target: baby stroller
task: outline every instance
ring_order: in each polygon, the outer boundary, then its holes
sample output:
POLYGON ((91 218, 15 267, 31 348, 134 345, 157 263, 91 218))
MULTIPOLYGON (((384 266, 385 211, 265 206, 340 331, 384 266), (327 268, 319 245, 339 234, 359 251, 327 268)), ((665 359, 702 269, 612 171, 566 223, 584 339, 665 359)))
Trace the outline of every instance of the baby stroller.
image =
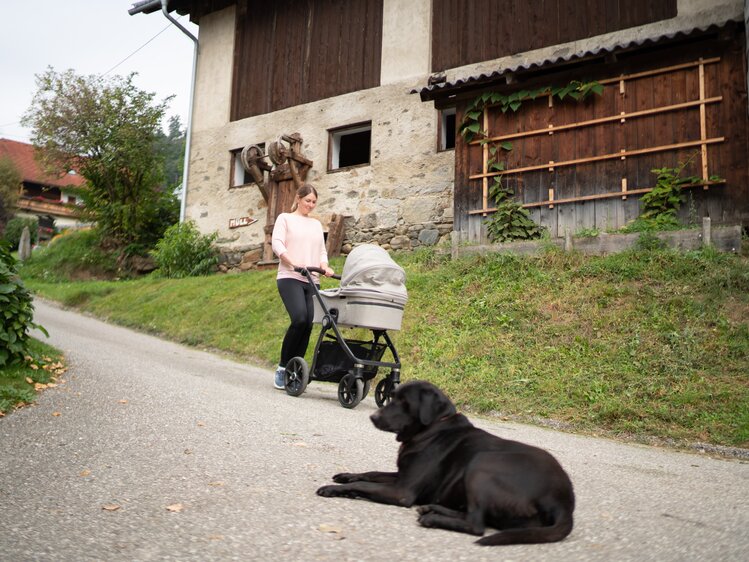
POLYGON ((318 291, 310 272, 324 273, 317 267, 296 268, 298 272, 305 276, 313 286, 314 323, 321 324, 321 330, 315 346, 311 367, 302 357, 294 357, 286 364, 285 389, 290 396, 299 396, 304 392, 310 380, 317 380, 338 383, 338 399, 343 408, 354 408, 368 393, 379 368, 389 369, 388 374, 375 387, 375 400, 379 408, 389 401, 400 380, 401 363, 394 345, 388 334, 387 330, 400 330, 404 307, 407 301, 404 270, 392 260, 387 251, 375 245, 360 245, 352 250, 345 263, 341 276, 333 276, 341 281, 339 288, 318 291), (370 329, 372 334, 371 340, 345 339, 340 331, 341 327, 370 329), (381 361, 386 349, 392 356, 392 361, 381 361))

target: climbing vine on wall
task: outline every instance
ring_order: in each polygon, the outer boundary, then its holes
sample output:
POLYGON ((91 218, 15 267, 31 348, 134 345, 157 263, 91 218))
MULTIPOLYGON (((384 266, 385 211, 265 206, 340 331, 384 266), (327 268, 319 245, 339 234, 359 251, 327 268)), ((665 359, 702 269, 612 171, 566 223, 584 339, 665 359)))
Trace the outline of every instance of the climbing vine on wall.
POLYGON ((502 181, 505 164, 499 158, 500 151, 512 151, 512 143, 507 141, 497 142, 486 140, 488 132, 482 130, 479 120, 487 106, 497 106, 504 114, 509 110, 516 112, 525 100, 533 100, 541 96, 551 96, 563 101, 568 98, 579 102, 594 94, 599 95, 603 94, 603 85, 595 81, 588 82, 572 81, 568 84, 560 87, 547 86, 531 90, 520 90, 506 95, 498 92, 486 92, 479 96, 467 107, 459 129, 466 142, 470 142, 479 137, 481 144, 491 144, 489 151, 491 156, 487 164, 488 172, 501 172, 491 178, 493 182, 489 190, 489 196, 495 201, 496 211, 486 221, 487 233, 491 241, 498 242, 538 238, 542 232, 541 227, 533 221, 529 213, 514 197, 514 190, 502 181))

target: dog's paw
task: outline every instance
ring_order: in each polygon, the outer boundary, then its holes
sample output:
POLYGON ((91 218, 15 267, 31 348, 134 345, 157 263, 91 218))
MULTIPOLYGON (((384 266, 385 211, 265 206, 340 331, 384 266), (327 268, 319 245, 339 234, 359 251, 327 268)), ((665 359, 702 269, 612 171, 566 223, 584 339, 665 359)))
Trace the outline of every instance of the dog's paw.
POLYGON ((338 496, 338 487, 333 485, 327 485, 321 487, 317 489, 316 494, 323 497, 334 497, 338 496))
POLYGON ((422 526, 430 528, 435 527, 435 515, 430 512, 428 512, 419 516, 418 523, 422 526))
POLYGON ((416 511, 421 515, 425 515, 433 512, 432 507, 431 505, 421 505, 416 508, 416 511))
POLYGON ((349 483, 355 481, 355 474, 351 473, 339 473, 332 477, 333 481, 337 483, 349 483))

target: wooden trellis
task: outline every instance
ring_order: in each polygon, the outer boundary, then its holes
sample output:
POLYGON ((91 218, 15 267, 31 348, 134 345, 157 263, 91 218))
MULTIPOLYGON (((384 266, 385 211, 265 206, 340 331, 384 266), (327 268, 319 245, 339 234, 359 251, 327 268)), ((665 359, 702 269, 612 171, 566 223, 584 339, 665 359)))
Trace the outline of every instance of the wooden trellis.
MULTIPOLYGON (((722 96, 706 97, 705 66, 720 62, 720 57, 714 57, 637 73, 633 73, 599 81, 605 87, 618 86, 620 96, 626 95, 627 81, 696 68, 698 75, 698 98, 689 101, 627 112, 623 111, 602 117, 560 125, 549 123, 547 127, 507 134, 489 136, 469 143, 473 145, 482 145, 483 172, 469 175, 469 180, 482 180, 482 208, 467 211, 469 215, 485 215, 493 212, 497 209, 489 206, 489 179, 495 176, 507 176, 542 170, 553 172, 557 169, 613 160, 622 160, 643 155, 674 151, 693 147, 699 150, 701 165, 701 181, 684 187, 700 185, 706 190, 712 185, 726 183, 722 180, 711 182, 708 167, 708 146, 726 141, 724 136, 708 137, 707 128, 706 108, 723 100, 722 96), (699 108, 699 138, 682 142, 635 148, 622 147, 618 152, 588 155, 583 157, 507 169, 500 171, 490 171, 489 145, 494 142, 502 142, 543 135, 553 135, 558 132, 569 131, 615 123, 623 124, 629 121, 692 108, 699 108)), ((626 177, 621 177, 617 190, 603 193, 560 198, 553 187, 549 188, 547 200, 526 203, 522 206, 527 208, 559 205, 619 197, 625 200, 628 196, 646 193, 654 189, 650 186, 630 188, 626 177)), ((490 123, 489 116, 490 105, 483 110, 483 130, 488 132, 490 123)), ((553 106, 553 96, 549 94, 548 99, 549 107, 553 106)))

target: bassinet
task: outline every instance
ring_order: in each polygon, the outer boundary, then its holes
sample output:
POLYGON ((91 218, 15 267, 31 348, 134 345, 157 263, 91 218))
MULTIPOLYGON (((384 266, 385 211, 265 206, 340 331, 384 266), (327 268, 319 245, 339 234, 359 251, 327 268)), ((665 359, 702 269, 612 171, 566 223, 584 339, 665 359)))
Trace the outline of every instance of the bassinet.
MULTIPOLYGON (((329 311, 337 310, 336 324, 340 326, 359 327, 377 330, 400 330, 404 308, 408 298, 405 282, 405 272, 390 256, 387 251, 376 245, 366 244, 355 247, 349 254, 344 265, 339 287, 320 291, 321 298, 329 311)), ((314 323, 321 323, 324 315, 323 308, 317 299, 313 299, 314 305, 314 323)))

